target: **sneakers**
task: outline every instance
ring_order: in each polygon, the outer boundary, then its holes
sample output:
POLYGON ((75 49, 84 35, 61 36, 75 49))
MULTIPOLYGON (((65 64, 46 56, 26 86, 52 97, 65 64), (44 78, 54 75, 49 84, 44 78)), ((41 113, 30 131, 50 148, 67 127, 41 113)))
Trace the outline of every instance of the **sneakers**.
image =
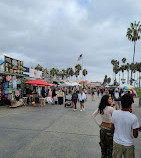
POLYGON ((82 108, 80 111, 82 112, 82 108))
POLYGON ((73 109, 73 111, 76 111, 78 109, 73 109))

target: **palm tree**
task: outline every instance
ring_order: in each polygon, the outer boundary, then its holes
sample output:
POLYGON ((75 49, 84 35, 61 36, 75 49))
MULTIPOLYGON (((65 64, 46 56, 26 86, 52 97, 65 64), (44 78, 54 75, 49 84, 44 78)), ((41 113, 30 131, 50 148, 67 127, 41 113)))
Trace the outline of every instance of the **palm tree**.
MULTIPOLYGON (((135 20, 135 22, 130 24, 130 28, 127 29, 127 34, 126 35, 129 40, 130 41, 134 42, 134 46, 133 61, 133 65, 134 63, 135 53, 135 49, 137 40, 141 39, 140 38, 139 34, 141 33, 141 29, 140 20, 137 24, 136 22, 135 20)), ((131 72, 131 86, 132 84, 132 70, 131 72)))
POLYGON ((79 64, 78 63, 75 67, 75 70, 80 72, 81 69, 82 71, 82 66, 79 64))
POLYGON ((126 62, 126 58, 124 58, 126 57, 122 58, 122 62, 125 63, 126 62))
POLYGON ((63 68, 60 72, 60 73, 62 80, 63 80, 66 75, 66 70, 64 69, 63 68))
POLYGON ((112 61, 111 59, 111 63, 113 66, 113 71, 115 74, 115 76, 114 83, 118 82, 116 80, 116 76, 120 70, 119 67, 119 61, 113 59, 112 61))
POLYGON ((52 75, 54 77, 56 73, 56 69, 54 68, 53 67, 50 71, 50 75, 52 75))
POLYGON ((139 63, 137 63, 137 70, 139 73, 138 80, 139 78, 139 86, 140 88, 140 83, 141 77, 140 72, 141 74, 141 62, 139 63))
POLYGON ((74 71, 71 67, 69 73, 71 77, 74 75, 74 71))
POLYGON ((43 68, 42 70, 43 74, 42 72, 42 77, 45 78, 48 76, 46 75, 50 73, 48 71, 47 68, 43 68))
POLYGON ((43 69, 43 67, 39 64, 34 68, 37 70, 42 71, 43 69))
POLYGON ((125 68, 127 71, 127 82, 129 85, 129 77, 130 65, 128 62, 125 66, 125 68))
POLYGON ((67 77, 70 77, 70 70, 71 68, 70 67, 66 69, 66 73, 67 77))
POLYGON ((117 64, 115 65, 114 66, 113 70, 115 74, 115 82, 117 82, 116 77, 116 76, 120 70, 119 67, 119 65, 117 64))
POLYGON ((122 84, 126 83, 125 82, 124 75, 124 70, 126 70, 125 61, 126 63, 126 58, 124 58, 126 57, 122 58, 122 61, 123 65, 121 65, 120 69, 122 72, 122 84))
MULTIPOLYGON (((82 72, 83 76, 85 77, 88 73, 88 72, 85 68, 82 72)), ((85 78, 85 80, 86 80, 86 79, 85 78)))
POLYGON ((78 79, 79 73, 79 71, 77 69, 74 73, 77 79, 78 79))
POLYGON ((47 69, 48 68, 44 68, 42 71, 47 74, 49 73, 47 69))
POLYGON ((107 80, 107 83, 110 84, 111 80, 110 76, 107 80))

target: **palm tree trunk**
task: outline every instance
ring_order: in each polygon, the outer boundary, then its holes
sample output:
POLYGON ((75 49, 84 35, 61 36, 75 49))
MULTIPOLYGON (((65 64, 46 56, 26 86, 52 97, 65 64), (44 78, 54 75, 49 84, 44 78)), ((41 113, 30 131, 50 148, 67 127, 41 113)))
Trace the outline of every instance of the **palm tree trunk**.
POLYGON ((136 41, 134 41, 134 51, 133 58, 133 62, 134 64, 135 52, 136 41))
POLYGON ((119 86, 120 84, 120 70, 119 72, 119 86))
POLYGON ((127 84, 129 84, 129 71, 127 71, 127 84))
MULTIPOLYGON (((136 41, 134 41, 134 49, 133 60, 133 64, 134 64, 135 52, 136 41)), ((132 86, 132 75, 133 71, 132 73, 133 70, 131 70, 131 81, 130 82, 132 86)))
POLYGON ((139 74, 139 89, 140 87, 140 82, 141 78, 140 80, 141 75, 140 77, 140 71, 139 74))

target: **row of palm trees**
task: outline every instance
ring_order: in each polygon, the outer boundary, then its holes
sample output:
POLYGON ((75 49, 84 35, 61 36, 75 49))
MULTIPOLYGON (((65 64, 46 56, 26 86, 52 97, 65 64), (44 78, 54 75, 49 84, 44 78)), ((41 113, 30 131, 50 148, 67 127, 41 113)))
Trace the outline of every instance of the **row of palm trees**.
POLYGON ((140 77, 141 69, 141 62, 137 63, 137 61, 135 64, 135 49, 137 41, 140 40, 141 28, 140 21, 138 22, 135 21, 134 23, 130 23, 130 27, 127 30, 126 36, 128 39, 130 41, 134 43, 133 61, 130 65, 130 63, 126 63, 126 58, 124 58, 122 59, 122 63, 123 64, 119 65, 119 61, 117 60, 111 60, 111 64, 113 65, 113 71, 115 75, 114 82, 114 84, 118 84, 117 82, 116 75, 119 74, 119 85, 120 83, 120 72, 122 72, 122 77, 121 79, 122 83, 125 83, 126 79, 124 79, 124 71, 127 71, 127 83, 132 85, 133 81, 134 83, 134 84, 138 82, 139 87, 140 87, 140 83, 141 75, 140 77), (138 75, 137 79, 135 79, 135 75, 138 71, 138 75), (131 76, 129 78, 129 74, 130 72, 131 76), (134 78, 133 76, 134 73, 134 78))
POLYGON ((74 75, 78 80, 78 77, 80 74, 81 69, 82 71, 83 76, 86 77, 86 76, 88 73, 89 72, 85 69, 82 70, 82 67, 80 64, 78 64, 74 67, 76 68, 74 69, 70 67, 66 68, 68 69, 63 69, 59 70, 58 68, 51 68, 49 72, 47 69, 48 68, 43 68, 42 66, 38 64, 35 68, 35 69, 43 72, 43 74, 48 74, 53 77, 57 76, 55 77, 61 77, 62 81, 64 78, 70 78, 71 76, 71 79, 74 75))
POLYGON ((130 83, 132 86, 132 82, 135 80, 132 78, 132 74, 135 73, 132 71, 135 71, 136 68, 136 70, 141 68, 137 68, 140 66, 136 66, 140 64, 135 63, 135 49, 137 41, 140 40, 141 28, 140 21, 138 22, 135 21, 134 23, 130 23, 130 26, 127 30, 126 36, 128 39, 130 41, 134 43, 134 49, 133 58, 133 62, 129 65, 131 65, 130 68, 131 66, 130 70, 131 68, 131 78, 130 83))
POLYGON ((123 85, 126 81, 127 81, 127 84, 131 84, 131 86, 133 82, 137 84, 137 82, 140 87, 140 81, 141 77, 140 72, 141 74, 141 62, 132 63, 130 64, 131 63, 126 63, 126 58, 124 57, 123 59, 122 57, 121 64, 120 63, 118 60, 111 60, 111 64, 113 65, 113 71, 115 75, 114 80, 114 84, 117 84, 118 83, 117 80, 117 75, 119 75, 119 83, 119 85, 121 80, 123 85), (124 78, 124 74, 125 70, 127 73, 127 80, 124 78), (132 71, 132 74, 134 74, 134 78, 132 75, 130 77, 129 75, 131 74, 132 71), (122 73, 122 77, 120 80, 120 73, 122 73))

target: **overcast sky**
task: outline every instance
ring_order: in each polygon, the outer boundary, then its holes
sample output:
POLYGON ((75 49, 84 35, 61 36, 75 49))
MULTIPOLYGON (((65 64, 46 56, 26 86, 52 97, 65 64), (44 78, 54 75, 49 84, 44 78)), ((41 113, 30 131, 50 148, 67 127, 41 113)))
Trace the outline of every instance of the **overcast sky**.
MULTIPOLYGON (((106 0, 42 0, 0 0, 0 55, 6 54, 11 57, 24 61, 24 66, 35 66, 39 63, 44 67, 50 68, 55 67, 60 69, 69 67, 73 67, 78 63, 82 63, 77 61, 78 55, 83 54, 83 64, 88 71, 87 79, 90 81, 103 81, 104 75, 112 76, 112 69, 111 60, 114 59, 120 60, 124 57, 126 57, 128 62, 131 62, 133 57, 133 43, 129 41, 126 36, 127 29, 130 25, 131 22, 137 21, 141 20, 141 0, 124 0, 120 1, 106 0)), ((136 50, 135 61, 141 62, 141 40, 137 42, 136 50)))

